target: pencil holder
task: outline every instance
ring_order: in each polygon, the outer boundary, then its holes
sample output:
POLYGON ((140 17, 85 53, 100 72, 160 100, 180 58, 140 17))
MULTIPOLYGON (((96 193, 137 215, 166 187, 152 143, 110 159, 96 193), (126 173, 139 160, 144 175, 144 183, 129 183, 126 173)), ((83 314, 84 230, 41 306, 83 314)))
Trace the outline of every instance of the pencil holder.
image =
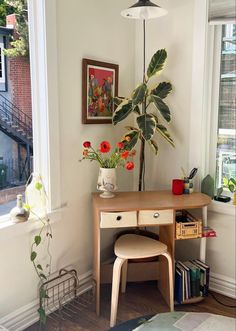
POLYGON ((193 193, 193 184, 192 180, 188 178, 184 178, 184 194, 189 194, 193 193))
POLYGON ((180 179, 173 179, 172 182, 172 193, 175 195, 179 195, 183 194, 184 190, 184 181, 180 179))

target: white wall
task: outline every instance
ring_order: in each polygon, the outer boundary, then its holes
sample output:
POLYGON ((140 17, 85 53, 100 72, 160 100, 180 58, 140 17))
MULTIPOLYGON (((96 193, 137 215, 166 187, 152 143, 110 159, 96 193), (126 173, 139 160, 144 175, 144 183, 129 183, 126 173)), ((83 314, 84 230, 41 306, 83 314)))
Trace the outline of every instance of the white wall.
MULTIPOLYGON (((80 274, 87 272, 91 269, 92 261, 92 228, 91 205, 91 192, 96 190, 96 184, 98 172, 98 165, 85 161, 81 163, 77 162, 82 156, 82 144, 84 140, 89 140, 98 145, 101 140, 109 140, 115 144, 120 138, 122 134, 122 128, 114 129, 112 125, 81 125, 81 103, 82 58, 84 57, 102 61, 116 63, 120 65, 119 86, 119 94, 123 95, 132 91, 134 83, 134 25, 120 17, 120 10, 127 6, 127 1, 123 0, 118 2, 108 0, 98 1, 88 0, 84 2, 76 0, 63 1, 57 0, 58 73, 59 79, 60 131, 61 148, 60 153, 61 179, 61 191, 62 201, 68 205, 63 213, 62 220, 53 225, 53 239, 52 243, 53 265, 54 270, 69 264, 73 264, 77 266, 80 274)), ((37 299, 37 287, 38 281, 29 258, 30 245, 34 232, 5 240, 1 235, 0 240, 0 318, 37 299)), ((122 175, 118 182, 120 190, 130 190, 132 186, 132 174, 121 170, 122 175)), ((109 235, 106 240, 109 244, 111 240, 109 235)), ((50 28, 50 21, 47 27, 50 28)))

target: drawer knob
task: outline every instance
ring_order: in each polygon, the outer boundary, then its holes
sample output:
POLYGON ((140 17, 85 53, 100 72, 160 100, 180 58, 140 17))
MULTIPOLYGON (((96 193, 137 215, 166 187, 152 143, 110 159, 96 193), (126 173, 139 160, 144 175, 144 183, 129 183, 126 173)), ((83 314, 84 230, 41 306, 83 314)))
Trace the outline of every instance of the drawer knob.
POLYGON ((153 217, 157 219, 160 215, 157 211, 156 213, 154 213, 153 217))
POLYGON ((116 219, 118 221, 120 221, 122 218, 122 216, 117 216, 116 219))

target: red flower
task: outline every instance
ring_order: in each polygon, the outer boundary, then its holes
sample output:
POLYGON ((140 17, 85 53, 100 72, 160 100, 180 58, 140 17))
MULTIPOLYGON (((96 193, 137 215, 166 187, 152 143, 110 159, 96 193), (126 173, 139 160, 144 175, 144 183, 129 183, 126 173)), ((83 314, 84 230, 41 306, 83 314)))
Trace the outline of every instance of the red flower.
POLYGON ((89 141, 85 141, 83 144, 84 148, 90 148, 91 147, 91 143, 89 141))
POLYGON ((121 155, 122 160, 123 159, 127 159, 129 155, 129 151, 124 151, 121 155))
POLYGON ((134 168, 134 163, 132 162, 127 162, 125 166, 126 170, 133 170, 134 168))
POLYGON ((109 152, 111 147, 110 148, 110 143, 108 141, 104 141, 100 143, 100 152, 104 153, 108 153, 109 152))
POLYGON ((117 145, 119 149, 123 149, 124 147, 124 143, 122 142, 118 142, 117 145))

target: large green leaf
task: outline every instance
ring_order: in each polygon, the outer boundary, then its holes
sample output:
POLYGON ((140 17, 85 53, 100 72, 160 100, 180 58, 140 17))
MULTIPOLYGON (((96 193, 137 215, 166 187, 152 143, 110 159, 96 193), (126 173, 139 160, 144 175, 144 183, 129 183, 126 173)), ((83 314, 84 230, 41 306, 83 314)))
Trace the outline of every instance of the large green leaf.
POLYGON ((156 122, 152 115, 146 114, 144 114, 138 117, 137 118, 137 122, 140 129, 142 133, 143 138, 148 141, 149 140, 151 139, 155 132, 156 128, 156 122))
POLYGON ((114 97, 113 100, 114 104, 117 106, 119 106, 123 101, 124 103, 125 98, 118 97, 114 97))
POLYGON ((162 70, 164 66, 167 57, 167 53, 165 49, 160 49, 162 50, 158 50, 153 56, 148 67, 147 74, 149 78, 154 75, 158 72, 162 70))
POLYGON ((157 143, 153 140, 152 139, 148 141, 149 145, 153 151, 157 156, 158 153, 158 148, 157 143))
POLYGON ((162 99, 166 98, 168 94, 172 91, 172 87, 171 83, 167 82, 163 82, 159 84, 156 88, 151 91, 151 94, 156 96, 162 99))
POLYGON ((143 102, 144 100, 147 89, 147 85, 144 83, 143 83, 137 87, 133 92, 132 97, 133 106, 139 105, 138 104, 143 102))
POLYGON ((122 141, 124 144, 125 151, 126 150, 132 150, 134 148, 138 141, 140 135, 140 131, 134 128, 132 128, 132 130, 125 134, 125 135, 122 141))
POLYGON ((157 124, 156 128, 157 132, 158 132, 174 147, 175 147, 174 142, 169 133, 166 127, 160 124, 157 124))
POLYGON ((132 104, 132 100, 125 100, 118 106, 114 114, 113 115, 113 124, 115 125, 123 120, 132 112, 133 108, 132 104))
POLYGON ((167 122, 170 122, 171 118, 169 107, 162 101, 162 99, 152 94, 150 96, 151 100, 159 111, 163 117, 167 122))

